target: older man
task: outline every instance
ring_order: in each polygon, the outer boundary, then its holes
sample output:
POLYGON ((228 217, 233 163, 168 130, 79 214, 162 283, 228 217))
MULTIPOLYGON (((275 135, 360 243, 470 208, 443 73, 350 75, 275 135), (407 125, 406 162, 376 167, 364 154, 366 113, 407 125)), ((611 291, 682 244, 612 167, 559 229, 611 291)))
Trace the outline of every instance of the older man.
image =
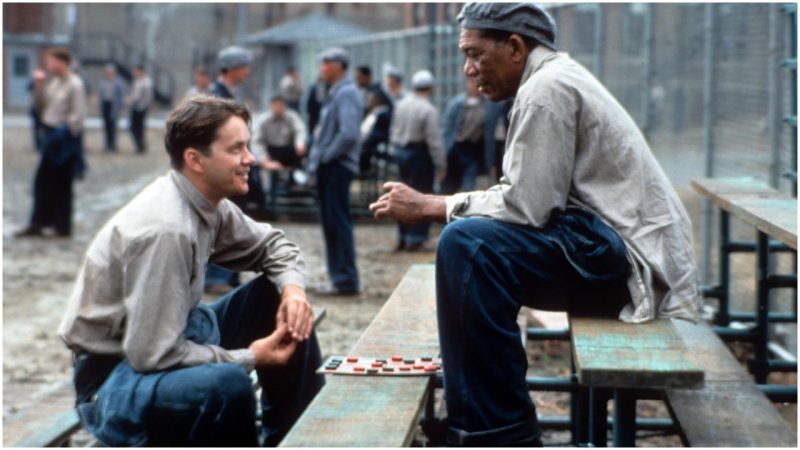
POLYGON ((172 169, 147 187, 111 218, 91 243, 59 332, 75 356, 74 379, 79 414, 85 427, 107 446, 254 446, 259 443, 254 392, 248 372, 256 369, 262 389, 261 435, 269 445, 277 444, 323 384, 322 376, 314 374, 322 359, 313 329, 313 314, 304 292, 305 266, 299 250, 280 230, 248 218, 228 197, 247 193, 249 168, 256 160, 248 148, 250 115, 244 105, 228 100, 198 96, 183 101, 168 117, 165 141, 172 169), (209 261, 231 269, 262 272, 258 277, 210 305, 202 303, 204 270, 209 261))
POLYGON ((326 248, 327 264, 331 283, 318 286, 318 292, 328 295, 356 295, 359 291, 359 281, 356 260, 352 218, 350 214, 350 186, 359 169, 358 162, 360 150, 360 128, 363 111, 361 95, 352 79, 346 75, 350 58, 343 49, 333 47, 321 53, 320 78, 331 86, 327 99, 321 111, 320 121, 309 156, 308 170, 316 175, 320 211, 326 248))
POLYGON ((696 318, 699 300, 689 217, 636 125, 619 103, 588 71, 565 54, 555 51, 555 24, 543 10, 532 4, 467 4, 458 17, 461 25, 460 48, 466 57, 464 74, 475 79, 482 93, 494 102, 516 95, 511 114, 502 180, 494 188, 444 197, 421 194, 399 183, 386 184, 387 193, 372 206, 377 217, 391 217, 405 223, 431 219, 449 223, 441 235, 437 252, 437 296, 440 340, 445 372, 445 391, 449 420, 448 442, 455 445, 541 445, 535 409, 525 385, 527 362, 515 320, 521 305, 563 309, 582 314, 613 314, 628 322, 642 322, 658 317, 696 318))

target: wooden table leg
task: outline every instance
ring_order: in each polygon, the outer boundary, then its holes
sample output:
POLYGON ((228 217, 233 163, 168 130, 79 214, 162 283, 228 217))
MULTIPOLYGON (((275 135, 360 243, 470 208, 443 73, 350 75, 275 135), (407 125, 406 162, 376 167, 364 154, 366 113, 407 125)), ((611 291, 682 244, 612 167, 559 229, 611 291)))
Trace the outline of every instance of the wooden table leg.
POLYGON ((621 389, 614 389, 614 405, 613 442, 615 447, 631 447, 635 446, 636 430, 635 426, 636 414, 636 398, 633 390, 621 389))

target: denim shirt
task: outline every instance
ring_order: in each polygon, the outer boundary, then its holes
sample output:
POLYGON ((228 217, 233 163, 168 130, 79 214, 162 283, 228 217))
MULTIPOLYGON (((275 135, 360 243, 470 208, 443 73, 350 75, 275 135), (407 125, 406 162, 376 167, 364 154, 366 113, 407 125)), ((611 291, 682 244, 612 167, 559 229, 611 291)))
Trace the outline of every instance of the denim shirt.
POLYGON ((355 84, 349 77, 345 77, 333 86, 322 109, 320 121, 309 157, 308 169, 313 173, 322 165, 334 163, 339 163, 354 174, 359 173, 358 162, 360 151, 360 129, 363 113, 362 96, 355 84))
POLYGON ((568 56, 539 46, 531 52, 511 112, 502 177, 498 184, 484 191, 456 194, 446 198, 448 221, 464 217, 485 217, 512 223, 543 227, 555 211, 563 211, 569 205, 577 205, 595 212, 621 236, 625 243, 631 267, 628 282, 632 302, 621 311, 620 319, 630 322, 641 322, 660 317, 672 317, 696 320, 701 303, 690 220, 679 198, 632 118, 602 84, 583 67, 568 56))

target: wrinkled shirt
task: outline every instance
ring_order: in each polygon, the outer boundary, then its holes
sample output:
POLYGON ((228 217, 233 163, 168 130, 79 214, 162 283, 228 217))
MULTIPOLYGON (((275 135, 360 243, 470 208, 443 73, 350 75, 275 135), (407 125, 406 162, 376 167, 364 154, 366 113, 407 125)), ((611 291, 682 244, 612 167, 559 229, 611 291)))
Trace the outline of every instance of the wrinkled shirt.
POLYGON ((84 83, 78 75, 70 72, 65 78, 53 77, 46 83, 43 89, 35 91, 35 99, 37 110, 41 112, 42 121, 47 125, 54 128, 59 128, 63 126, 68 126, 73 135, 77 135, 82 131, 87 107, 84 83))
POLYGON ((72 350, 126 357, 135 370, 145 372, 210 363, 229 362, 238 363, 251 371, 254 365, 254 355, 248 348, 228 350, 216 345, 201 345, 186 338, 184 334, 190 314, 202 299, 206 265, 210 262, 237 271, 248 270, 262 272, 281 290, 288 284, 305 286, 305 264, 296 245, 287 240, 283 232, 265 224, 254 222, 227 198, 214 207, 182 174, 174 171, 157 179, 114 215, 101 230, 89 247, 58 334, 72 350))
POLYGON ((554 211, 563 211, 569 203, 592 210, 619 233, 625 243, 632 269, 627 282, 633 302, 620 311, 620 319, 629 322, 642 322, 659 317, 671 317, 696 320, 701 302, 698 292, 698 283, 690 219, 669 181, 632 118, 605 88, 587 70, 563 53, 557 53, 539 46, 529 56, 519 89, 511 111, 502 177, 498 184, 487 190, 458 194, 446 198, 448 221, 466 217, 483 217, 542 228, 554 211))
POLYGON ((439 169, 445 169, 445 155, 442 140, 438 109, 434 106, 428 98, 415 93, 406 96, 396 105, 393 116, 391 128, 391 145, 402 147, 412 144, 425 143, 435 166, 439 169))

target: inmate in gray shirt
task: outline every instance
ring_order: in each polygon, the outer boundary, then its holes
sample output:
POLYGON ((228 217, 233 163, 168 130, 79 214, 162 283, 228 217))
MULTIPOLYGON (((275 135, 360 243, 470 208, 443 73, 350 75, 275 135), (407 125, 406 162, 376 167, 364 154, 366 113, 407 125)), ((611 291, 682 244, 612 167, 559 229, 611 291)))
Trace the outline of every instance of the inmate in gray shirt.
POLYGON ((216 208, 180 172, 172 171, 148 186, 109 220, 90 245, 59 331, 63 340, 73 350, 124 356, 135 370, 143 372, 215 362, 236 362, 251 370, 254 365, 254 356, 249 349, 228 350, 212 345, 201 345, 188 340, 183 335, 190 312, 200 302, 203 293, 205 268, 209 261, 236 271, 249 270, 263 272, 281 290, 288 284, 305 286, 305 265, 297 246, 286 239, 282 231, 252 220, 226 198, 216 208))

